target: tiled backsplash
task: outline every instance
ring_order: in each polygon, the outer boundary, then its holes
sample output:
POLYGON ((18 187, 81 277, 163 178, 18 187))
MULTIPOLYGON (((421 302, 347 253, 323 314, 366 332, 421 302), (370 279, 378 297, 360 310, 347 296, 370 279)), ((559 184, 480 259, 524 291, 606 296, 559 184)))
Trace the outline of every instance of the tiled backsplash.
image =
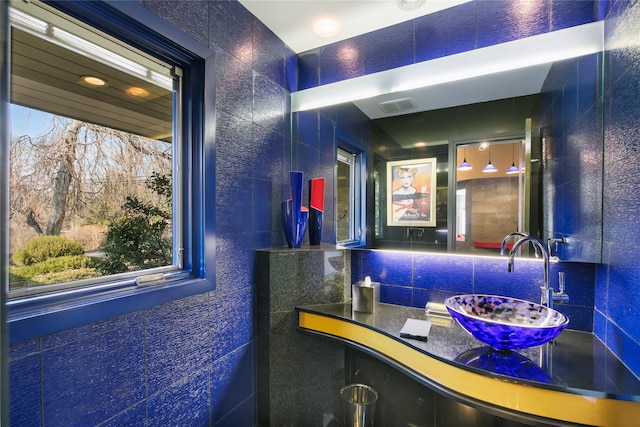
MULTIPOLYGON (((512 274, 507 272, 507 257, 484 257, 418 252, 408 252, 377 250, 352 250, 352 283, 370 276, 372 281, 381 283, 381 302, 423 308, 428 301, 442 302, 446 298, 456 294, 479 293, 509 296, 538 302, 540 298, 539 288, 543 281, 543 260, 516 258, 512 274)), ((558 262, 550 264, 550 286, 558 290, 558 272, 565 272, 566 291, 570 298, 569 304, 557 305, 556 309, 571 318, 569 328, 589 332, 593 331, 595 264, 558 262)))

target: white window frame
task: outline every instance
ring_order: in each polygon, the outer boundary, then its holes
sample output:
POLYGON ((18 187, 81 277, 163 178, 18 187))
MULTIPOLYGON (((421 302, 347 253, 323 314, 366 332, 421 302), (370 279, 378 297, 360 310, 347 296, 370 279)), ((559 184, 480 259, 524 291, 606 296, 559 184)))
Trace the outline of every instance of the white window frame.
MULTIPOLYGON (((362 246, 366 243, 366 161, 365 153, 354 147, 353 142, 348 139, 345 135, 341 135, 336 138, 337 140, 336 169, 339 161, 350 166, 349 187, 349 238, 338 241, 337 228, 336 229, 336 240, 338 245, 351 247, 362 246)), ((336 202, 336 213, 337 215, 338 204, 336 202)))

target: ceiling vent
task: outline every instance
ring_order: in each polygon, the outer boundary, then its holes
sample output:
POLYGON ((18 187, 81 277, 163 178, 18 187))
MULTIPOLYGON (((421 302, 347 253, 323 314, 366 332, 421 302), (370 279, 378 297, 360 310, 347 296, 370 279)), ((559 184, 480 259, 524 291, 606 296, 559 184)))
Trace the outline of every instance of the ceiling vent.
POLYGON ((396 113, 405 111, 416 108, 413 98, 406 98, 402 99, 398 99, 379 103, 378 106, 380 110, 386 113, 396 113))

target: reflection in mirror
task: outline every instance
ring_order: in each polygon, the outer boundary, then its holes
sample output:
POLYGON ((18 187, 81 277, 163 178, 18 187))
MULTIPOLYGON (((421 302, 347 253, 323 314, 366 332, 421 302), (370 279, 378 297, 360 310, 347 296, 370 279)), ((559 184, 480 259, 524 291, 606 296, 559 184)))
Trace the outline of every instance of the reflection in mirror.
POLYGON ((537 129, 531 132, 531 125, 537 125, 538 95, 527 96, 373 120, 372 145, 374 152, 374 212, 375 236, 370 247, 376 248, 467 253, 479 255, 498 255, 502 238, 511 232, 518 231, 534 234, 540 231, 539 198, 530 196, 539 189, 538 172, 532 172, 531 159, 538 160, 540 147, 537 129), (403 174, 410 175, 410 184, 416 189, 409 195, 396 195, 402 190, 403 174), (472 166, 470 170, 456 170, 463 161, 472 166), (489 163, 498 170, 494 172, 482 172, 489 163), (431 172, 427 167, 430 163, 435 166, 431 172), (515 173, 506 173, 512 165, 515 173))
POLYGON ((455 238, 454 247, 456 252, 479 254, 495 254, 505 236, 514 231, 528 233, 528 220, 530 216, 525 215, 525 188, 526 166, 524 160, 525 139, 500 141, 487 141, 459 144, 456 148, 457 159, 462 159, 456 171, 455 221, 452 225, 455 229, 455 238))
POLYGON ((351 196, 354 192, 355 170, 355 155, 338 147, 337 152, 336 181, 337 185, 336 194, 337 215, 336 236, 336 240, 341 243, 354 240, 354 225, 353 216, 354 202, 351 196))

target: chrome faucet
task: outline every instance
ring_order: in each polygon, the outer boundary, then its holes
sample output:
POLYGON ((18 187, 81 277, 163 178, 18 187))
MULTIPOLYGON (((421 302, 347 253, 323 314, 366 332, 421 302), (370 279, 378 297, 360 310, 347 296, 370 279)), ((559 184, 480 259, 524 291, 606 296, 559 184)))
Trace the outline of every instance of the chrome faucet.
POLYGON ((540 287, 541 291, 541 305, 553 308, 554 301, 563 302, 568 301, 568 295, 564 291, 564 275, 561 279, 562 285, 559 293, 557 293, 552 290, 549 285, 549 253, 547 248, 543 241, 534 236, 526 236, 516 242, 509 253, 508 272, 514 272, 514 259, 515 255, 519 250, 521 246, 529 242, 533 245, 536 250, 536 253, 541 253, 544 261, 544 272, 543 285, 540 287))
POLYGON ((529 236, 525 233, 521 232, 514 232, 509 234, 502 240, 500 254, 502 256, 505 254, 505 250, 509 241, 516 238, 517 237, 523 238, 529 236))

